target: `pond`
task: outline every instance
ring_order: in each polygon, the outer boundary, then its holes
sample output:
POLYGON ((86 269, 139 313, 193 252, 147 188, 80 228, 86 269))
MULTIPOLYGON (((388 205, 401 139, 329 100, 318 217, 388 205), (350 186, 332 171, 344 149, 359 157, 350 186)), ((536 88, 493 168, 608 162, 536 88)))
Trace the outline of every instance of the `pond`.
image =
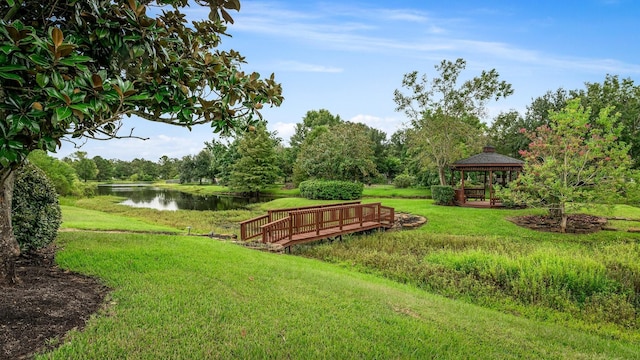
POLYGON ((156 187, 146 184, 108 184, 108 185, 98 185, 98 195, 111 195, 128 198, 119 204, 135 207, 150 208, 160 210, 225 210, 244 209, 250 204, 269 201, 274 198, 265 196, 259 197, 245 197, 218 195, 212 195, 204 196, 188 194, 173 190, 169 190, 156 187))

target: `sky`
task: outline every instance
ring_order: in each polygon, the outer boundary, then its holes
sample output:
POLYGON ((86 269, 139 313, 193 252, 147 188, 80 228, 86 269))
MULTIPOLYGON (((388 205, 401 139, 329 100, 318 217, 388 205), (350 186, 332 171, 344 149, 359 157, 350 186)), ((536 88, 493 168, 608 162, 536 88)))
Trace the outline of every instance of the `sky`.
MULTIPOLYGON (((286 142, 308 111, 325 109, 347 121, 359 122, 391 134, 405 126, 408 120, 404 113, 395 111, 393 91, 401 88, 403 75, 413 71, 432 77, 437 75, 434 67, 443 60, 466 59, 467 65, 460 78, 471 78, 486 70, 496 69, 502 79, 513 85, 514 95, 488 105, 487 124, 502 111, 515 110, 523 113, 532 100, 548 91, 582 89, 585 83, 602 83, 608 74, 631 79, 640 85, 640 48, 637 43, 640 3, 635 0, 485 1, 463 0, 457 1, 241 0, 241 12, 231 14, 236 22, 227 28, 232 37, 224 38, 220 49, 235 49, 247 58, 242 67, 245 72, 258 72, 265 78, 275 73, 276 80, 282 84, 285 100, 280 107, 264 108, 262 112, 270 130, 286 142)), ((197 153, 204 148, 204 142, 216 138, 209 126, 197 126, 191 130, 134 118, 124 118, 122 134, 132 132, 149 140, 130 139, 90 140, 82 145, 65 142, 54 156, 62 158, 76 151, 86 151, 89 157, 100 156, 107 159, 131 160, 137 158, 156 161, 164 155, 174 159, 197 153)), ((207 18, 209 9, 195 5, 184 12, 190 20, 207 18)))

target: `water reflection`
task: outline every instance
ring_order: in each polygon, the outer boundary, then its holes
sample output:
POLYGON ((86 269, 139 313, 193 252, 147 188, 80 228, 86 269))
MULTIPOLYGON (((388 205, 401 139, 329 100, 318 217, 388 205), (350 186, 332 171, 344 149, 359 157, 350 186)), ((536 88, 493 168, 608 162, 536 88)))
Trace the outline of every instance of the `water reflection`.
POLYGON ((117 185, 102 185, 98 187, 98 195, 113 195, 128 198, 120 204, 135 207, 150 208, 160 210, 223 210, 244 209, 247 205, 255 203, 268 201, 272 199, 268 197, 240 197, 216 195, 204 196, 194 195, 182 193, 174 190, 169 190, 141 184, 133 184, 117 185))

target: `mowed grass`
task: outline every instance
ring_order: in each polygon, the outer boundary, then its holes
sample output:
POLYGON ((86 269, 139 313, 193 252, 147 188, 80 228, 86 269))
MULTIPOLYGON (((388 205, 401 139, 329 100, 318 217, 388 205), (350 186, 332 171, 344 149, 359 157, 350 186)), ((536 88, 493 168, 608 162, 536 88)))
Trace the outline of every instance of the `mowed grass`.
POLYGON ((73 207, 103 212, 135 219, 144 222, 179 230, 185 233, 189 227, 191 234, 208 234, 212 232, 219 234, 239 234, 239 221, 264 214, 259 205, 253 206, 254 210, 201 211, 191 210, 169 211, 163 211, 152 209, 131 207, 119 204, 124 199, 113 196, 98 196, 91 198, 75 199, 65 198, 62 203, 73 207))
MULTIPOLYGON (((443 332, 442 345, 433 345, 447 358, 513 358, 526 357, 561 358, 632 358, 640 356, 632 346, 640 347, 640 235, 623 231, 638 224, 640 209, 624 205, 607 208, 590 206, 580 211, 604 216, 631 219, 611 221, 621 231, 606 231, 583 235, 540 232, 522 228, 510 222, 509 218, 529 214, 542 214, 542 210, 479 209, 435 206, 431 200, 382 198, 365 198, 362 202, 378 202, 402 212, 425 216, 429 222, 419 229, 350 237, 341 242, 294 247, 294 253, 333 263, 320 265, 312 260, 258 253, 260 261, 244 259, 258 267, 270 267, 272 261, 285 261, 272 280, 296 293, 295 278, 307 281, 300 273, 320 267, 360 279, 372 280, 438 302, 439 306, 465 308, 464 317, 474 312, 484 312, 497 319, 494 325, 475 330, 494 334, 496 328, 511 328, 501 322, 523 321, 539 330, 525 328, 522 338, 516 337, 509 346, 523 340, 525 345, 523 352, 490 353, 474 339, 462 344, 471 350, 448 352, 450 332, 443 332), (592 337, 615 347, 606 355, 590 346, 572 354, 565 346, 574 349, 572 343, 564 343, 566 336, 563 332, 592 337), (555 339, 550 344, 530 353, 527 344, 539 345, 538 337, 541 331, 549 335, 547 339, 555 339), (385 283, 382 277, 407 286, 385 283), (628 345, 635 350, 627 353, 628 345), (434 293, 453 300, 445 300, 434 293)), ((185 211, 169 212, 132 208, 116 204, 117 199, 105 197, 73 201, 66 205, 105 211, 120 216, 182 229, 187 224, 198 224, 197 228, 222 228, 238 235, 240 221, 265 213, 267 209, 297 207, 330 202, 315 201, 299 198, 283 198, 252 206, 250 210, 210 212, 185 211)), ((333 292, 333 278, 322 286, 317 278, 314 286, 321 297, 347 310, 352 309, 324 292, 333 292)), ((399 313, 417 320, 434 318, 411 306, 391 306, 399 313)), ((453 324, 483 323, 487 320, 471 317, 465 319, 452 318, 453 324)), ((221 265, 236 269, 237 261, 226 262, 226 256, 216 256, 221 265)), ((323 312, 348 322, 361 320, 345 318, 319 306, 323 312)), ((232 354, 212 350, 213 357, 236 357, 232 354)), ((285 353, 292 357, 317 357, 310 353, 285 353)), ((438 357, 440 353, 420 352, 419 356, 438 357)), ((391 358, 412 358, 405 351, 391 358)), ((261 353, 241 353, 250 357, 266 357, 261 353)), ((251 302, 249 307, 264 311, 262 305, 251 302)), ((205 239, 214 246, 232 245, 205 239)), ((386 358, 386 352, 364 357, 386 358)), ((361 316, 375 316, 356 308, 361 316)), ((448 318, 450 309, 438 309, 448 318)), ((378 343, 378 334, 366 335, 378 343)), ((351 331, 347 338, 359 336, 355 330, 351 331)), ((160 239, 153 236, 144 241, 154 242, 160 239)), ((182 241, 193 237, 172 237, 182 241)), ((322 315, 310 315, 315 322, 322 315)), ((63 237, 82 236, 64 233, 63 237)), ((233 295, 233 286, 226 285, 233 295)), ((470 331, 463 325, 463 333, 470 331)), ((503 341, 489 336, 494 341, 503 341)))
POLYGON ((104 310, 90 320, 85 330, 70 332, 61 347, 40 357, 55 359, 120 359, 195 359, 214 358, 245 359, 268 358, 272 359, 347 358, 405 359, 439 358, 443 359, 480 358, 488 359, 543 358, 573 359, 638 358, 640 354, 637 344, 620 340, 609 340, 556 325, 533 321, 433 295, 416 288, 311 259, 259 252, 230 243, 199 237, 138 234, 115 234, 80 232, 62 232, 57 242, 62 249, 56 259, 62 267, 98 277, 114 290, 104 310))
POLYGON ((115 231, 169 233, 178 233, 184 231, 166 226, 158 225, 140 220, 93 210, 79 208, 77 207, 62 205, 61 207, 63 215, 61 229, 95 230, 96 231, 115 231))

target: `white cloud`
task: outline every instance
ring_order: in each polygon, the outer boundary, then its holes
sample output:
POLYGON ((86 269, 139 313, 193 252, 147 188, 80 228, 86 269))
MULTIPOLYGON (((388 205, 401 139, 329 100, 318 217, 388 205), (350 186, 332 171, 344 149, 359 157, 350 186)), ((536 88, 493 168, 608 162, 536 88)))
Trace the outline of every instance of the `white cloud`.
POLYGON ((342 68, 321 65, 305 63, 294 61, 282 61, 277 66, 281 71, 304 72, 334 73, 338 73, 343 72, 342 68))
POLYGON ((371 115, 362 114, 358 114, 350 119, 349 121, 354 122, 361 123, 373 128, 380 130, 386 133, 388 138, 394 133, 398 130, 404 127, 404 120, 399 118, 389 117, 383 118, 371 115))
POLYGON ((268 123, 269 130, 277 132, 277 136, 283 139, 285 144, 288 145, 289 138, 294 134, 295 130, 295 123, 274 122, 276 123, 268 123))

